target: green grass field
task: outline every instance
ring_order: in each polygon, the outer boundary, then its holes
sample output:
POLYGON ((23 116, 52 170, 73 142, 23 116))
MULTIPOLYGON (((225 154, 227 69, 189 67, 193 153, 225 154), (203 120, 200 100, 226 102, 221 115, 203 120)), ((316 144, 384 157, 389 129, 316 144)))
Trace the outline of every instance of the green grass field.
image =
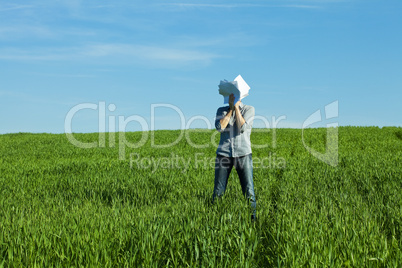
MULTIPOLYGON (((339 127, 339 162, 336 168, 315 159, 303 146, 301 129, 276 129, 276 144, 272 144, 274 132, 254 131, 251 138, 253 144, 260 145, 268 144, 267 148, 253 148, 254 181, 257 198, 258 222, 250 222, 249 206, 242 195, 237 175, 233 169, 225 197, 216 204, 211 204, 214 177, 213 162, 219 137, 214 130, 188 130, 185 137, 172 147, 158 149, 152 146, 150 137, 140 148, 125 148, 124 160, 119 160, 119 136, 117 132, 114 148, 107 133, 105 147, 82 149, 73 146, 63 134, 12 134, 0 135, 0 266, 97 266, 156 267, 173 266, 186 267, 203 266, 254 267, 299 266, 402 267, 402 129, 395 127, 339 127), (194 148, 202 144, 205 148, 194 148)), ((326 129, 310 129, 304 133, 306 144, 320 152, 325 151, 326 129)), ((180 136, 180 131, 156 131, 153 138, 158 145, 168 144, 180 136)), ((77 140, 90 142, 99 139, 97 134, 74 134, 77 140)), ((140 140, 143 132, 125 133, 126 140, 134 143, 140 140)))

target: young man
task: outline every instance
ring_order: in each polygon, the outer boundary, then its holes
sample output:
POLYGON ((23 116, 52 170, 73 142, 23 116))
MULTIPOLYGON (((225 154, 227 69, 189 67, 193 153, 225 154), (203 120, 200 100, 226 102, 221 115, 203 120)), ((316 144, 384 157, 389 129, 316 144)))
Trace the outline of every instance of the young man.
POLYGON ((252 210, 251 220, 256 220, 256 199, 254 191, 252 155, 250 137, 255 111, 254 107, 248 105, 244 105, 240 100, 234 103, 235 98, 232 93, 229 97, 229 107, 226 106, 218 108, 216 116, 215 127, 220 133, 220 142, 216 152, 215 173, 215 179, 213 197, 213 201, 224 194, 227 186, 229 176, 233 166, 235 167, 239 177, 243 195, 250 201, 252 210))

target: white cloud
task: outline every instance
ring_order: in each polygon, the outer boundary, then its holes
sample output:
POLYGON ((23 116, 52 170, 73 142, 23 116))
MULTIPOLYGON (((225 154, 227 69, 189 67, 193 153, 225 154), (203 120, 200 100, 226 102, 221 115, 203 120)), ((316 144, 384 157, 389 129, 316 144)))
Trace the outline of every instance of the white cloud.
POLYGON ((298 5, 295 4, 291 5, 282 5, 277 7, 292 8, 307 9, 316 9, 321 8, 320 6, 312 5, 298 5))
POLYGON ((207 64, 214 59, 222 57, 216 54, 193 49, 193 50, 178 48, 174 48, 158 46, 135 45, 125 44, 98 44, 79 47, 61 48, 43 48, 27 50, 22 49, 8 48, 0 49, 0 59, 6 60, 29 61, 35 60, 46 61, 69 61, 67 60, 81 61, 106 58, 112 62, 115 59, 125 62, 135 60, 150 63, 164 63, 179 64, 202 63, 207 64))
POLYGON ((319 8, 321 7, 316 5, 298 4, 278 5, 254 4, 247 3, 231 4, 207 4, 187 3, 164 3, 158 5, 164 6, 168 6, 182 8, 182 9, 187 8, 227 8, 225 9, 232 8, 251 8, 255 7, 268 8, 293 8, 310 9, 314 9, 319 8))
POLYGON ((219 56, 211 53, 194 50, 189 50, 177 48, 172 48, 157 46, 134 45, 120 44, 101 44, 97 45, 90 46, 82 50, 82 55, 93 57, 120 56, 127 56, 147 60, 166 61, 179 62, 181 63, 199 61, 210 61, 219 56))
POLYGON ((13 4, 9 4, 7 5, 0 5, 0 12, 5 11, 15 10, 22 9, 26 9, 34 7, 31 5, 21 5, 13 4))
POLYGON ((0 38, 8 40, 13 39, 25 38, 29 37, 46 38, 53 38, 55 35, 55 33, 51 31, 52 30, 48 28, 43 26, 25 25, 12 25, 14 26, 10 26, 0 27, 0 38))
POLYGON ((202 7, 209 8, 232 8, 239 7, 239 4, 208 4, 182 3, 164 3, 158 5, 167 6, 171 6, 185 8, 204 8, 202 7))
POLYGON ((58 73, 44 73, 34 72, 30 72, 29 74, 41 76, 50 77, 57 77, 74 78, 94 78, 98 77, 96 75, 84 74, 76 74, 58 73))

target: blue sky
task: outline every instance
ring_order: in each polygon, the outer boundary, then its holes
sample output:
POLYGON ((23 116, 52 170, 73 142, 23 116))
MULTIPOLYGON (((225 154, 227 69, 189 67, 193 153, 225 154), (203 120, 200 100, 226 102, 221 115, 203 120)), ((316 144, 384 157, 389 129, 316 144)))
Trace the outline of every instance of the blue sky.
MULTIPOLYGON (((195 116, 206 118, 212 123, 217 109, 223 102, 223 97, 217 94, 220 79, 232 80, 240 73, 251 87, 250 94, 242 102, 254 106, 260 119, 254 125, 261 127, 264 118, 272 125, 272 118, 286 116, 276 126, 301 128, 308 116, 336 100, 339 104, 339 116, 331 121, 340 125, 377 126, 401 126, 402 104, 402 1, 396 0, 382 1, 354 0, 210 1, 106 1, 53 0, 49 1, 0 1, 0 133, 23 132, 40 132, 63 133, 66 115, 75 106, 84 103, 115 105, 115 111, 106 110, 108 129, 109 118, 115 118, 116 124, 110 128, 118 130, 118 117, 140 116, 151 126, 151 104, 169 104, 180 109, 191 127, 208 127, 207 123, 195 116)), ((85 109, 76 113, 72 120, 72 132, 98 132, 98 110, 85 109)), ((156 129, 177 129, 183 126, 176 110, 166 107, 154 109, 154 125, 156 129)), ((126 125, 126 130, 141 130, 141 123, 134 121, 126 125)), ((326 126, 325 120, 316 126, 326 126)))

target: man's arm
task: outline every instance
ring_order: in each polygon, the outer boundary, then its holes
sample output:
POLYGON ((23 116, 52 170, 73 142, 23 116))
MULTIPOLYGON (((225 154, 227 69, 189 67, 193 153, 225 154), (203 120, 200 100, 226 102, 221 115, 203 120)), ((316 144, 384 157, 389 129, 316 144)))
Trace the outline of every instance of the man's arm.
MULTIPOLYGON (((243 114, 240 113, 243 119, 244 119, 244 123, 238 128, 240 128, 240 132, 243 133, 245 130, 253 128, 252 127, 255 115, 255 111, 254 107, 250 106, 249 107, 244 110, 243 109, 243 114)), ((237 113, 236 111, 236 115, 237 117, 237 113)))
POLYGON ((232 117, 233 110, 231 109, 229 109, 229 112, 220 120, 221 128, 223 131, 226 128, 230 120, 231 115, 232 117))
POLYGON ((229 110, 225 116, 220 120, 220 128, 222 132, 227 126, 233 113, 234 107, 234 100, 235 98, 233 94, 232 93, 229 97, 229 110))
POLYGON ((240 110, 239 106, 241 102, 240 100, 236 103, 235 107, 235 111, 236 115, 235 114, 236 122, 236 123, 239 129, 239 131, 244 124, 245 124, 245 120, 242 115, 240 110))

